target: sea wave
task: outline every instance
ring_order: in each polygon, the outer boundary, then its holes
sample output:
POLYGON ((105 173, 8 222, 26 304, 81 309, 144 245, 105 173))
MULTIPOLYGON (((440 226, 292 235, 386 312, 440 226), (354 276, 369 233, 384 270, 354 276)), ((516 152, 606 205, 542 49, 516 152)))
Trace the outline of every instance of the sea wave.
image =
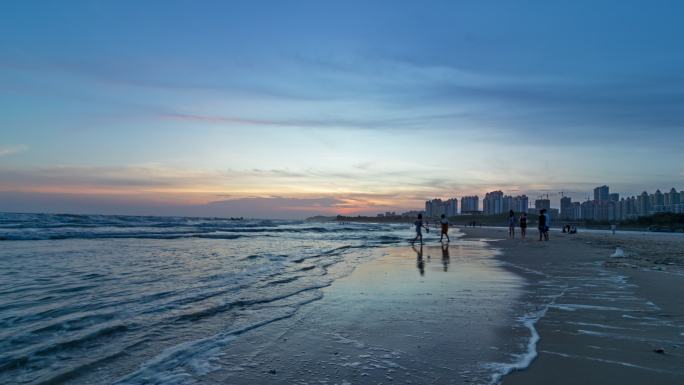
POLYGON ((321 297, 321 289, 348 272, 361 260, 368 257, 371 248, 402 240, 401 234, 408 231, 406 226, 362 224, 313 223, 302 221, 251 220, 229 220, 218 218, 181 218, 85 215, 17 214, 0 214, 0 239, 4 240, 0 250, 0 383, 91 383, 99 381, 98 373, 133 373, 120 379, 125 383, 138 383, 149 370, 138 370, 141 362, 134 357, 160 357, 159 365, 153 359, 145 364, 151 369, 163 364, 160 359, 167 353, 193 358, 197 344, 211 348, 220 345, 232 336, 293 314, 303 305, 321 297))
POLYGON ((390 243, 397 239, 379 234, 369 238, 367 234, 387 232, 387 225, 326 224, 322 225, 301 221, 249 220, 235 220, 220 218, 148 217, 126 216, 51 214, 28 214, 0 213, 0 241, 26 241, 80 239, 174 239, 196 238, 223 239, 228 240, 256 236, 262 237, 281 234, 322 235, 328 234, 361 239, 365 237, 370 241, 390 243), (358 233, 363 225, 363 234, 358 233))

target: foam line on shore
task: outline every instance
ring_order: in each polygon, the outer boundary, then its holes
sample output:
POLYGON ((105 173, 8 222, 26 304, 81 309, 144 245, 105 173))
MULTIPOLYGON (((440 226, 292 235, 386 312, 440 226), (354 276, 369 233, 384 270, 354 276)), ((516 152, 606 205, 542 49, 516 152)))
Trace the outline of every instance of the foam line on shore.
POLYGON ((677 374, 676 372, 648 367, 644 366, 621 361, 604 359, 602 358, 578 355, 563 353, 545 350, 542 351, 542 353, 560 356, 565 358, 580 359, 586 359, 586 360, 617 365, 627 367, 639 369, 658 373, 677 374))
POLYGON ((504 376, 512 372, 527 369, 538 356, 537 345, 541 338, 535 326, 538 321, 545 316, 548 310, 555 302, 559 298, 565 294, 566 288, 562 292, 550 297, 552 301, 538 311, 529 313, 519 318, 519 321, 530 331, 530 338, 527 345, 527 349, 524 353, 512 355, 518 359, 511 363, 493 363, 485 364, 486 367, 496 370, 489 385, 496 385, 500 384, 504 376))
POLYGON ((203 375, 214 370, 210 363, 221 355, 220 349, 227 345, 241 334, 277 321, 292 317, 302 305, 321 299, 323 294, 319 292, 317 295, 300 303, 283 314, 258 322, 216 334, 210 337, 189 341, 166 349, 156 356, 143 364, 139 369, 116 381, 115 384, 123 385, 144 384, 186 384, 192 382, 190 373, 183 366, 187 364, 195 374, 203 375))

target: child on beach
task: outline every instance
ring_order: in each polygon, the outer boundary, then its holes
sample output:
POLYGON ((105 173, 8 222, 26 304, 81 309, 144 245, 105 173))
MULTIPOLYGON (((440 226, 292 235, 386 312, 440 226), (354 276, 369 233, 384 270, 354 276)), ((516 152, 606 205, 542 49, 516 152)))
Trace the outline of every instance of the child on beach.
POLYGON ((429 228, 425 225, 424 224, 422 218, 422 214, 418 214, 417 219, 414 223, 415 226, 416 236, 411 242, 411 244, 414 244, 416 240, 420 239, 420 244, 422 245, 423 244, 422 231, 423 226, 426 230, 426 232, 429 232, 429 228))
POLYGON ((521 239, 525 240, 526 233, 527 221, 527 217, 525 212, 524 211, 521 215, 520 222, 519 221, 521 235, 521 239))
POLYGON ((509 210, 509 238, 514 238, 515 234, 515 229, 516 221, 515 214, 513 210, 509 210))
POLYGON ((441 216, 440 224, 441 222, 441 229, 440 242, 442 242, 443 236, 447 236, 447 242, 451 242, 450 241, 448 234, 449 223, 447 219, 443 213, 441 216))

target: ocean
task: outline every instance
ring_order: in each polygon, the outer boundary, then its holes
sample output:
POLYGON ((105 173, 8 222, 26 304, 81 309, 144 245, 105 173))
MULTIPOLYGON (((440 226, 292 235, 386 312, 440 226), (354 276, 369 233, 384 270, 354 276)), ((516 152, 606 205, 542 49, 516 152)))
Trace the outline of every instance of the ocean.
MULTIPOLYGON (((323 299, 335 283, 388 250, 399 249, 412 253, 407 241, 413 234, 409 224, 346 224, 267 220, 237 220, 202 218, 32 214, 0 214, 0 384, 95 384, 208 383, 225 382, 222 376, 232 348, 255 357, 260 351, 248 344, 239 344, 274 327, 326 303, 323 299)), ((493 329, 483 335, 499 335, 483 349, 459 349, 455 361, 464 363, 447 383, 496 383, 506 371, 528 364, 534 353, 534 308, 523 302, 524 281, 501 265, 484 242, 463 241, 454 233, 451 275, 438 259, 431 265, 436 274, 419 274, 413 261, 401 273, 422 280, 438 276, 438 290, 458 278, 458 290, 469 293, 453 306, 463 306, 462 324, 493 329), (482 314, 497 314, 484 323, 482 314)), ((326 383, 353 383, 339 373, 328 373, 326 383)), ((268 381, 273 383, 310 382, 302 377, 268 381)), ((477 335, 458 327, 454 334, 477 335)), ((326 320, 319 321, 319 328, 325 329, 326 320)), ((241 382, 249 383, 249 376, 241 376, 241 382)))

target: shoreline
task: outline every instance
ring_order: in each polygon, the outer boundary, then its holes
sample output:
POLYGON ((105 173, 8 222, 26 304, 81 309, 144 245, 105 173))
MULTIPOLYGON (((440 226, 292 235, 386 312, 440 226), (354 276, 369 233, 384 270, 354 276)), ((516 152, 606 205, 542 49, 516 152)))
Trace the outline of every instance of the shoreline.
POLYGON ((684 307, 678 299, 677 289, 684 286, 683 264, 684 239, 676 238, 664 240, 658 236, 623 234, 618 236, 586 233, 571 236, 555 232, 549 242, 537 242, 537 231, 529 231, 527 241, 507 239, 507 230, 494 228, 462 228, 466 239, 482 239, 494 248, 502 252, 496 256, 507 268, 527 279, 531 297, 527 301, 542 303, 541 314, 531 325, 531 341, 539 337, 530 367, 514 369, 502 378, 503 385, 600 383, 605 384, 671 384, 684 382, 684 307), (609 258, 615 247, 623 247, 627 258, 609 258), (666 254, 666 258, 657 258, 662 253, 666 254))
POLYGON ((378 254, 356 266, 351 274, 337 280, 330 286, 322 289, 322 298, 308 305, 292 318, 273 323, 258 331, 247 333, 233 343, 228 355, 214 363, 218 368, 204 377, 205 383, 228 382, 236 384, 263 383, 414 383, 493 384, 507 366, 518 365, 516 357, 527 354, 522 346, 528 343, 526 326, 516 321, 520 308, 510 306, 522 292, 525 283, 522 277, 501 267, 493 255, 495 251, 483 241, 452 242, 446 258, 439 244, 424 245, 422 259, 417 258, 417 252, 409 246, 391 246, 378 249, 378 254), (297 366, 293 367, 287 357, 296 357, 297 366), (248 364, 241 359, 250 356, 248 364))

